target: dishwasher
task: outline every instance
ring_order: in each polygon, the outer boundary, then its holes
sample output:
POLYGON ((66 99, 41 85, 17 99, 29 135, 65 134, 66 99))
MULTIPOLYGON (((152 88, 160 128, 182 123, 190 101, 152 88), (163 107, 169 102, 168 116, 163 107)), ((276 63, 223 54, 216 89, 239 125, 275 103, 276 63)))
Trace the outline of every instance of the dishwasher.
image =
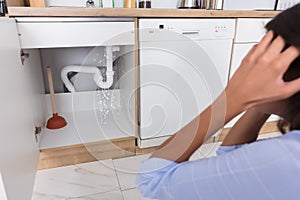
POLYGON ((139 124, 138 147, 143 148, 157 146, 186 125, 198 115, 213 101, 217 98, 225 87, 228 81, 230 60, 233 42, 235 27, 235 19, 140 19, 139 22, 139 67, 139 105, 139 124))

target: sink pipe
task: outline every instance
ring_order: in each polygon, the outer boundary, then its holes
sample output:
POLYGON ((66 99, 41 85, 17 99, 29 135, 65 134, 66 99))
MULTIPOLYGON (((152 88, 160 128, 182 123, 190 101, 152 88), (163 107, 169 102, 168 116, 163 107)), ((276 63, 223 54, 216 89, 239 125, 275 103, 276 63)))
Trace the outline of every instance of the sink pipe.
POLYGON ((113 78, 114 74, 113 67, 113 52, 117 51, 121 51, 120 50, 119 46, 106 46, 105 48, 106 62, 106 69, 107 67, 106 74, 106 81, 103 81, 103 78, 100 71, 97 67, 98 66, 86 66, 72 65, 66 66, 62 69, 61 74, 61 78, 67 89, 71 92, 75 92, 75 90, 74 86, 71 82, 68 77, 68 73, 71 72, 85 73, 94 74, 93 78, 96 83, 99 87, 103 89, 107 89, 111 87, 113 83, 113 78))

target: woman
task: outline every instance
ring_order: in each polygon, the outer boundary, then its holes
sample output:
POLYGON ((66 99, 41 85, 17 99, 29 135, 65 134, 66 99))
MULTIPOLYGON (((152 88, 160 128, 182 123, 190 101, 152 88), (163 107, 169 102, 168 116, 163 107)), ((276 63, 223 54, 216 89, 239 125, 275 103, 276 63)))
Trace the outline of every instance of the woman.
POLYGON ((218 97, 213 103, 196 118, 164 143, 157 151, 152 154, 151 158, 143 163, 141 172, 137 178, 137 184, 139 189, 144 196, 157 199, 186 199, 190 200, 199 199, 243 199, 253 200, 258 199, 300 199, 300 193, 299 185, 300 179, 300 111, 298 103, 300 87, 299 69, 300 65, 299 59, 300 45, 300 3, 275 17, 266 27, 269 31, 259 43, 246 56, 235 74, 230 81, 223 94, 218 97), (211 135, 234 117, 243 111, 247 111, 231 130, 218 151, 219 156, 195 161, 188 161, 189 157, 201 146, 205 138, 211 135), (289 123, 281 123, 282 130, 288 127, 292 130, 283 136, 277 138, 255 142, 259 130, 269 115, 275 113, 286 119, 289 123))

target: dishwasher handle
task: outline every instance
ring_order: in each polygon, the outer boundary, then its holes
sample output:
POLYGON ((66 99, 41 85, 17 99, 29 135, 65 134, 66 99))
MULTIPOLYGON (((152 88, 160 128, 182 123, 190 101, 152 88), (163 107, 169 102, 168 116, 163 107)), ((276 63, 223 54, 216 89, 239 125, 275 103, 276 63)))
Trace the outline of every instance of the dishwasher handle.
POLYGON ((190 35, 199 34, 200 30, 184 30, 180 33, 183 35, 190 35))

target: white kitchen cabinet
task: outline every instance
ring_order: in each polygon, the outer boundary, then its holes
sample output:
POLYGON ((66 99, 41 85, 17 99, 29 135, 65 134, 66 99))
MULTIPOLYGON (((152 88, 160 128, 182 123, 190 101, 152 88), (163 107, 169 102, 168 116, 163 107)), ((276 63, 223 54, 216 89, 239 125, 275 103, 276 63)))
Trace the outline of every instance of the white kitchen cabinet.
MULTIPOLYGON (((119 138, 134 136, 134 127, 129 119, 134 117, 134 99, 130 93, 134 90, 134 61, 133 57, 134 53, 133 49, 134 41, 134 24, 132 18, 42 18, 16 17, 21 49, 34 50, 40 51, 44 74, 46 66, 51 66, 52 70, 58 113, 66 118, 68 125, 60 130, 52 130, 44 129, 40 145, 41 149, 52 148, 119 138), (64 85, 59 74, 63 67, 71 65, 82 66, 95 66, 102 67, 105 63, 104 46, 116 46, 120 47, 119 56, 120 54, 119 70, 114 77, 119 78, 111 90, 102 93, 96 90, 97 86, 93 80, 92 75, 88 74, 80 73, 74 78, 73 83, 76 89, 75 93, 64 92, 64 85), (118 101, 113 103, 108 101, 106 103, 116 108, 113 112, 109 108, 104 111, 109 113, 103 117, 97 110, 97 102, 102 101, 99 96, 110 96, 118 101), (130 110, 127 110, 125 103, 130 104, 130 110), (86 86, 88 90, 80 90, 86 86)), ((46 119, 52 115, 51 107, 49 95, 46 95, 46 105, 44 109, 46 114, 46 119)), ((45 82, 46 93, 48 90, 47 79, 45 82)))
POLYGON ((128 20, 123 20, 123 22, 117 22, 101 21, 89 18, 88 19, 78 18, 38 18, 16 18, 18 22, 18 31, 20 35, 20 41, 21 47, 26 49, 39 48, 73 47, 108 45, 114 44, 123 45, 132 44, 133 38, 134 37, 132 33, 133 29, 133 23, 128 20), (120 34, 121 31, 124 34, 120 34))
POLYGON ((266 32, 265 25, 272 19, 268 18, 239 18, 238 20, 237 18, 236 30, 236 34, 235 38, 234 43, 258 43, 266 32))
POLYGON ((39 62, 33 53, 31 58, 25 61, 24 65, 21 64, 20 55, 20 48, 15 20, 14 19, 0 18, 0 58, 2 70, 0 74, 1 100, 1 137, 0 144, 1 148, 0 155, 0 169, 4 186, 6 191, 7 199, 22 199, 27 200, 31 199, 32 190, 39 156, 39 152, 38 145, 35 138, 35 127, 39 127, 43 126, 43 115, 41 111, 43 87, 43 83, 41 71, 33 64, 39 62))
MULTIPOLYGON (((126 132, 122 135, 104 135, 101 140, 124 137, 134 136, 134 128, 129 126, 135 113, 134 106, 135 100, 132 96, 135 84, 133 51, 134 37, 134 26, 132 19, 120 22, 94 22, 94 17, 90 23, 85 17, 83 22, 35 22, 27 18, 22 19, 2 18, 0 22, 0 48, 1 54, 0 58, 2 69, 0 79, 2 96, 1 101, 1 137, 0 168, 7 199, 14 199, 30 200, 39 156, 39 144, 36 139, 35 132, 41 128, 42 132, 48 132, 48 139, 52 136, 52 141, 61 142, 61 146, 66 146, 69 139, 61 140, 66 136, 67 128, 56 131, 45 130, 45 124, 51 113, 49 106, 48 95, 45 94, 45 87, 43 75, 45 66, 49 60, 54 62, 58 61, 50 58, 47 62, 44 58, 50 56, 49 52, 57 51, 56 56, 68 49, 74 49, 80 53, 83 47, 94 49, 94 47, 120 45, 120 55, 124 55, 121 61, 122 69, 119 73, 120 78, 117 83, 116 96, 124 101, 124 105, 114 117, 116 124, 115 130, 126 132), (20 55, 21 49, 26 58, 22 64, 20 55), (70 27, 73 32, 68 32, 70 27)), ((67 126, 72 133, 78 137, 76 130, 83 129, 87 133, 76 142, 78 143, 91 142, 99 139, 98 134, 96 138, 90 138, 92 126, 86 125, 92 121, 91 117, 96 117, 93 109, 86 110, 88 106, 94 108, 95 102, 90 103, 90 96, 96 97, 97 93, 79 92, 74 94, 68 93, 58 94, 58 112, 62 106, 59 101, 72 108, 68 114, 70 122, 67 126), (75 118, 86 120, 79 123, 75 118), (79 100, 81 104, 71 104, 79 100)), ((74 64, 72 57, 63 57, 62 60, 69 60, 63 63, 74 64)), ((99 52, 88 53, 92 61, 96 62, 93 55, 99 52)), ((105 130, 110 130, 112 125, 108 124, 105 130)), ((99 126, 99 119, 94 119, 99 126)))

